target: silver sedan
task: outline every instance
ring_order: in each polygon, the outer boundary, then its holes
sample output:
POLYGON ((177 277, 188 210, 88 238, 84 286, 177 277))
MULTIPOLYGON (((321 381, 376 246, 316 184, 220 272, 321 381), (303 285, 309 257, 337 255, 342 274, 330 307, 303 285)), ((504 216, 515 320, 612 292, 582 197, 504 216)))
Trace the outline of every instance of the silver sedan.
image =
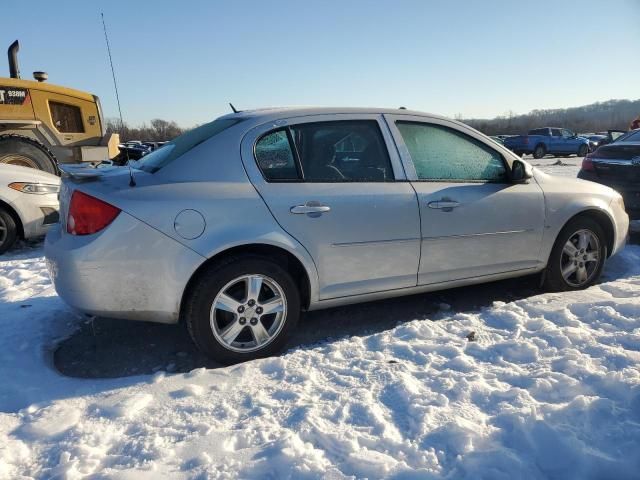
POLYGON ((357 109, 275 109, 234 113, 192 130, 145 157, 132 168, 66 168, 61 193, 61 224, 48 233, 45 253, 56 290, 67 303, 86 314, 167 323, 185 322, 198 348, 220 361, 230 363, 273 354, 282 348, 303 311, 539 273, 547 289, 558 291, 585 288, 597 281, 607 258, 623 248, 629 223, 621 196, 610 188, 584 181, 553 177, 540 172, 491 139, 461 123, 433 115, 405 110, 357 109))

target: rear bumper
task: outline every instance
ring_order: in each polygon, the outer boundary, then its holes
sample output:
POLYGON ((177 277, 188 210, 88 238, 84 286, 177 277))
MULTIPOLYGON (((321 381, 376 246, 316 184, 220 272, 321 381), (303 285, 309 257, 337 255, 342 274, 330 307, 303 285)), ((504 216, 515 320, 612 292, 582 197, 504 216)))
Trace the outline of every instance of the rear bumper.
POLYGON ((578 178, 595 182, 612 188, 620 193, 623 197, 627 213, 632 221, 640 219, 640 184, 633 184, 617 182, 607 179, 603 179, 593 172, 580 170, 578 174, 578 178))
POLYGON ((58 294, 66 303, 83 313, 104 317, 167 323, 177 323, 179 316, 180 305, 185 287, 192 274, 205 259, 181 244, 125 213, 121 212, 111 225, 97 235, 75 236, 62 232, 61 224, 55 225, 48 233, 45 243, 45 254, 50 276, 58 294))

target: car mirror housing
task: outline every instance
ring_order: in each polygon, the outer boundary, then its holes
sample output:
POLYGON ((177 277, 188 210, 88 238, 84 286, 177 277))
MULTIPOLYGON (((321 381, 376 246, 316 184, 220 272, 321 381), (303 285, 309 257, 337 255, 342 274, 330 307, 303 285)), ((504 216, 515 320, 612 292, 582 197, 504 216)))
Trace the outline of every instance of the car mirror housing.
POLYGON ((511 178, 514 183, 525 183, 533 177, 533 171, 531 166, 521 160, 517 159, 512 163, 511 174, 511 178))

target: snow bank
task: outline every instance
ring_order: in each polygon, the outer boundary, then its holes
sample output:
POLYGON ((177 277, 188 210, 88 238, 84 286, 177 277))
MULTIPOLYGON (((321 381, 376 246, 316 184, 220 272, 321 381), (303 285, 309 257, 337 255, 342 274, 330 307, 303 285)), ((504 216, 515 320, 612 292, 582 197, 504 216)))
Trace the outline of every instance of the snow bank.
POLYGON ((500 302, 474 313, 460 313, 444 308, 433 318, 405 323, 387 331, 294 350, 282 356, 216 370, 198 369, 186 374, 165 374, 110 380, 64 379, 51 368, 51 345, 85 321, 69 311, 50 288, 40 247, 28 248, 0 259, 0 477, 77 478, 98 473, 101 478, 382 478, 637 478, 640 462, 640 246, 630 246, 607 264, 604 283, 582 292, 540 295, 508 303, 500 302), (466 337, 475 331, 474 342, 466 337))

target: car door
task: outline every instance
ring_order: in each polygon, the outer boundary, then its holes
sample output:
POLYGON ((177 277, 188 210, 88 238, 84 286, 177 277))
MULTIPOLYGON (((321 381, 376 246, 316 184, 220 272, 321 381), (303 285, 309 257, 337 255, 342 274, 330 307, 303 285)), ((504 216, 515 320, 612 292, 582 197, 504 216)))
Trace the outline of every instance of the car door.
POLYGON ((248 175, 281 227, 306 248, 316 263, 319 277, 319 299, 325 299, 416 286, 420 246, 420 223, 415 191, 407 180, 392 140, 381 115, 319 115, 281 120, 254 128, 242 141, 242 156, 248 175))
POLYGON ((540 188, 533 178, 522 184, 511 183, 509 167, 505 155, 473 130, 445 120, 403 115, 385 115, 399 150, 407 175, 417 192, 421 215, 422 244, 418 283, 422 285, 479 277, 507 272, 524 271, 539 267, 543 263, 539 257, 544 223, 544 198, 540 188))
POLYGON ((549 148, 548 153, 555 154, 560 153, 564 153, 566 148, 564 144, 565 143, 563 138, 561 129, 557 128, 551 128, 550 131, 551 135, 549 138, 549 148))
POLYGON ((577 136, 571 131, 566 129, 562 129, 563 145, 563 153, 572 154, 577 153, 579 146, 581 142, 577 136))

